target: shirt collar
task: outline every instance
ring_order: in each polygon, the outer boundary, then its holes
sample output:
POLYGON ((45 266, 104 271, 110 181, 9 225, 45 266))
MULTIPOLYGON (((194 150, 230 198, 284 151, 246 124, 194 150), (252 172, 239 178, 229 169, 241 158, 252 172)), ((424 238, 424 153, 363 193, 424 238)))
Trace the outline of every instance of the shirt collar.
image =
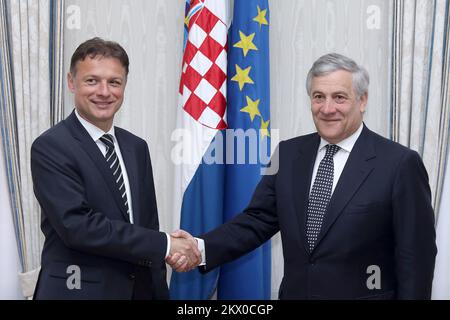
POLYGON ((83 126, 94 141, 98 141, 104 134, 109 134, 113 136, 114 140, 116 140, 114 126, 112 126, 110 130, 107 132, 105 132, 80 116, 77 110, 75 108, 75 114, 82 125, 83 126))
MULTIPOLYGON (((339 146, 342 149, 349 153, 351 152, 357 140, 362 132, 364 126, 362 122, 361 124, 357 131, 350 136, 335 145, 339 146)), ((321 137, 321 139, 319 147, 319 151, 320 151, 327 146, 326 145, 330 144, 330 143, 321 137)))

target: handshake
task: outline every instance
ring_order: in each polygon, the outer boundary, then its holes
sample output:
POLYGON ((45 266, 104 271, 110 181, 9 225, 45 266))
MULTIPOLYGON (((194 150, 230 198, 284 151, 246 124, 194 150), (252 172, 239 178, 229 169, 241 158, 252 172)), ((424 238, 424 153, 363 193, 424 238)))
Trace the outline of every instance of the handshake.
POLYGON ((197 240, 193 236, 187 232, 183 230, 179 230, 170 234, 171 239, 171 243, 169 255, 166 259, 166 261, 175 271, 180 272, 186 272, 190 271, 196 267, 202 262, 202 258, 201 253, 198 248, 197 240))

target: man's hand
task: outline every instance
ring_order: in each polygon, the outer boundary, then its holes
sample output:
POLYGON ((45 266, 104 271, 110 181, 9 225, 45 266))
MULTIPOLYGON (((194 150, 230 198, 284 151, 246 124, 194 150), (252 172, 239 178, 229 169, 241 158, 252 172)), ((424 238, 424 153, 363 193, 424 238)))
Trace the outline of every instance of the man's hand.
POLYGON ((201 254, 197 246, 197 241, 187 232, 182 230, 178 230, 171 234, 171 246, 169 255, 166 260, 166 261, 172 268, 178 272, 186 272, 191 270, 197 266, 201 263, 201 254))

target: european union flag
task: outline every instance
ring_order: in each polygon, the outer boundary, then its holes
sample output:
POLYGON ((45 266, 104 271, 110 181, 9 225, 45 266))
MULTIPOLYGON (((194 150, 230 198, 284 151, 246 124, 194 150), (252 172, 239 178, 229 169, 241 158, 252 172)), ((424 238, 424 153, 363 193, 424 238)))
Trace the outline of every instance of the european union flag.
MULTIPOLYGON (((255 140, 251 141, 251 137, 255 138, 258 149, 262 141, 270 148, 270 97, 269 66, 269 13, 268 0, 235 0, 233 17, 229 38, 227 100, 227 121, 229 129, 241 129, 250 132, 257 132, 253 136, 249 134, 249 140, 245 147, 245 164, 239 164, 236 156, 244 150, 236 150, 237 146, 235 142, 227 144, 227 155, 234 154, 234 164, 227 164, 225 177, 224 212, 224 221, 228 220, 245 209, 261 177, 261 159, 251 163, 255 140)), ((270 299, 271 279, 271 244, 269 242, 249 254, 231 263, 225 265, 221 268, 218 286, 218 299, 270 299)))

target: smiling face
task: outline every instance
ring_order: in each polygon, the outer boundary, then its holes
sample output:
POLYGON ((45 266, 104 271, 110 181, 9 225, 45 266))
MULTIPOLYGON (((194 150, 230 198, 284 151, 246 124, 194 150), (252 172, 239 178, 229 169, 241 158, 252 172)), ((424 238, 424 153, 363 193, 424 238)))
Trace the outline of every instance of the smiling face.
POLYGON ((330 143, 335 144, 347 138, 357 131, 363 120, 363 115, 367 102, 368 97, 367 93, 358 98, 353 87, 353 80, 352 73, 344 70, 338 70, 322 76, 314 77, 311 83, 311 108, 313 119, 319 135, 330 143))
POLYGON ((87 57, 83 60, 77 62, 74 74, 68 73, 68 86, 70 90, 74 95, 75 106, 80 116, 104 131, 107 132, 111 129, 115 113, 120 109, 123 102, 126 83, 127 79, 126 70, 119 60, 115 58, 106 58, 98 56, 93 58, 87 57))

